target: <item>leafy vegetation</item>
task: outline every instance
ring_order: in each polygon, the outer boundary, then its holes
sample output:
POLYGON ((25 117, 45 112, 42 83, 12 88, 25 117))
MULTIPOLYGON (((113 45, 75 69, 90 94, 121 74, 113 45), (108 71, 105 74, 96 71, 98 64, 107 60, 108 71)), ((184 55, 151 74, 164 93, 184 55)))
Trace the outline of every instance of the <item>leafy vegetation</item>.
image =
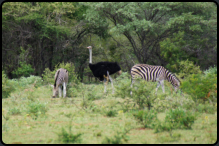
POLYGON ((217 140, 217 6, 212 2, 195 3, 187 2, 122 2, 118 3, 110 2, 98 3, 82 2, 5 2, 2 6, 2 141, 7 144, 12 143, 22 144, 31 143, 49 143, 53 144, 62 143, 97 143, 116 144, 137 143, 158 144, 163 143, 168 144, 177 143, 214 144, 217 140), (131 89, 131 81, 130 70, 132 66, 139 63, 154 65, 161 65, 173 72, 181 81, 181 89, 183 94, 175 93, 171 84, 165 80, 165 94, 160 87, 156 96, 155 91, 158 82, 147 82, 141 79, 137 80, 131 89), (88 65, 89 52, 85 47, 93 46, 93 62, 107 61, 118 62, 123 72, 120 76, 112 75, 115 90, 115 94, 111 94, 112 88, 109 82, 107 86, 107 93, 104 95, 104 84, 93 77, 88 65), (49 84, 54 84, 54 75, 58 68, 66 68, 69 73, 69 81, 67 87, 67 98, 52 98, 52 89, 49 84))

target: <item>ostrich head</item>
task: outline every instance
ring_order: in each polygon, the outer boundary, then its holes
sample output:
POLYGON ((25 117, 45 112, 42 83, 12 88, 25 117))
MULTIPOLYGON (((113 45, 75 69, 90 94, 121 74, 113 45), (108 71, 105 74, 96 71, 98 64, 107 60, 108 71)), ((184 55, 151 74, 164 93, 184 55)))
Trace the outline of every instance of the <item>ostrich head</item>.
POLYGON ((92 46, 89 46, 86 48, 91 49, 92 49, 92 46))

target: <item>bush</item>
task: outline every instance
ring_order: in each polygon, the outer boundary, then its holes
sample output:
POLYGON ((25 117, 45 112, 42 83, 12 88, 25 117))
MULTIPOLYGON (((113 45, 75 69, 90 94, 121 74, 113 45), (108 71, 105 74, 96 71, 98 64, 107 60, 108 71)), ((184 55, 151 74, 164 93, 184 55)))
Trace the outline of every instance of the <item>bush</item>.
POLYGON ((164 94, 160 94, 162 95, 157 95, 157 97, 154 101, 155 104, 153 104, 153 109, 157 111, 158 112, 164 112, 169 109, 176 108, 180 106, 181 107, 188 110, 193 108, 195 104, 195 103, 192 98, 191 96, 186 95, 182 96, 178 96, 173 94, 174 95, 168 95, 168 96, 164 94))
POLYGON ((217 108, 211 105, 207 104, 200 104, 197 106, 195 106, 196 111, 200 112, 201 113, 205 113, 214 114, 217 110, 217 108))
POLYGON ((74 134, 72 134, 71 129, 71 125, 69 125, 69 132, 67 132, 62 126, 62 131, 56 135, 58 135, 58 141, 64 143, 81 143, 81 138, 79 137, 83 134, 82 133, 74 134))
POLYGON ((38 87, 43 85, 42 84, 43 82, 41 77, 37 76, 30 75, 32 76, 28 77, 21 77, 18 81, 20 86, 24 87, 28 87, 27 86, 35 83, 34 87, 38 87))
POLYGON ((11 95, 9 94, 15 90, 15 88, 8 78, 7 78, 5 73, 4 72, 3 70, 2 73, 2 98, 7 98, 11 95))
POLYGON ((152 106, 154 102, 154 101, 156 98, 154 93, 151 92, 156 89, 156 83, 154 82, 146 82, 145 80, 139 79, 140 80, 136 80, 133 86, 132 93, 132 97, 130 98, 133 98, 136 102, 140 109, 142 109, 147 106, 148 108, 149 111, 152 106), (140 83, 135 83, 138 82, 140 83))
POLYGON ((157 112, 153 110, 147 110, 149 111, 141 110, 139 111, 138 111, 134 113, 133 112, 133 116, 139 120, 144 126, 146 128, 154 128, 154 124, 152 124, 158 120, 157 117, 157 112))
POLYGON ((11 109, 9 109, 8 113, 11 115, 16 115, 21 114, 21 113, 20 109, 19 109, 15 107, 11 109))
POLYGON ((126 134, 131 130, 125 130, 122 132, 117 132, 116 136, 115 134, 114 137, 110 138, 106 137, 105 138, 102 143, 103 144, 121 144, 128 141, 129 139, 129 138, 126 134))
POLYGON ((34 72, 34 70, 30 64, 28 64, 24 61, 25 62, 19 62, 19 66, 21 67, 19 67, 14 71, 11 73, 17 76, 15 77, 18 77, 22 76, 26 77, 30 76, 30 74, 34 72))
POLYGON ((175 110, 170 109, 165 118, 165 122, 167 123, 171 123, 174 130, 175 129, 191 129, 191 127, 195 120, 195 115, 194 115, 189 112, 187 112, 180 108, 176 108, 175 110))
POLYGON ((180 61, 179 64, 179 77, 181 78, 185 78, 189 76, 191 74, 201 74, 202 72, 200 69, 200 67, 195 65, 194 64, 191 60, 190 62, 188 59, 185 61, 180 61))
POLYGON ((152 95, 152 91, 155 90, 156 86, 156 83, 152 82, 146 82, 146 81, 139 78, 135 80, 135 83, 133 84, 133 88, 130 87, 131 83, 131 79, 129 79, 125 76, 128 74, 123 73, 125 74, 120 76, 122 77, 118 79, 118 83, 116 93, 115 97, 116 96, 118 96, 122 98, 130 97, 136 102, 139 107, 139 109, 143 109, 146 105, 147 106, 149 110, 152 106, 156 97, 154 97, 154 92, 152 95), (130 95, 130 93, 132 90, 132 95, 130 95), (123 79, 123 80, 120 79, 124 78, 123 79))
POLYGON ((201 100, 204 101, 209 98, 210 99, 214 98, 210 95, 215 95, 211 92, 213 91, 216 91, 217 85, 217 75, 215 74, 209 74, 205 75, 201 74, 193 74, 188 77, 182 82, 181 89, 188 94, 192 96, 195 101, 196 99, 196 98, 201 100))
POLYGON ((215 66, 213 67, 209 67, 209 69, 205 70, 204 73, 205 75, 212 74, 217 74, 217 67, 215 66))

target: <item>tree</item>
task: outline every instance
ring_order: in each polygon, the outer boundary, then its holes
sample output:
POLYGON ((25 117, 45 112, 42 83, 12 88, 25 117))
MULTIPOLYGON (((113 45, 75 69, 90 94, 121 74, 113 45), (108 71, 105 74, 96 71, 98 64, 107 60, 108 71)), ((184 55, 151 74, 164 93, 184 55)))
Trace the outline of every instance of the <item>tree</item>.
MULTIPOLYGON (((176 58, 174 61, 178 59, 184 59, 184 54, 188 54, 201 47, 196 43, 202 42, 202 48, 204 48, 204 44, 209 42, 205 39, 210 39, 210 33, 208 33, 209 30, 216 32, 209 24, 208 26, 208 21, 213 19, 213 23, 216 22, 212 15, 216 15, 216 7, 214 3, 210 3, 172 2, 165 3, 161 2, 122 2, 118 3, 110 2, 105 2, 99 3, 81 3, 89 8, 86 12, 86 19, 89 23, 98 27, 103 26, 107 26, 111 21, 114 25, 109 26, 109 33, 118 35, 122 34, 126 37, 132 47, 131 53, 135 54, 137 58, 140 63, 145 63, 161 65, 165 65, 170 61, 164 57, 160 50, 165 45, 158 43, 168 40, 168 38, 174 39, 177 34, 182 35, 182 43, 174 44, 180 49, 186 45, 192 46, 195 44, 198 46, 187 49, 188 52, 182 53, 182 58, 176 58), (198 38, 201 34, 202 37, 198 38), (185 42, 183 45, 183 40, 185 42)), ((210 41, 214 49, 216 46, 216 35, 212 35, 213 39, 210 41)), ((201 57, 205 54, 200 53, 201 57)), ((198 59, 201 59, 197 56, 194 56, 198 59)), ((215 28, 215 24, 213 27, 215 28)))
POLYGON ((79 44, 81 43, 81 39, 88 33, 86 25, 83 21, 79 21, 83 18, 83 11, 86 11, 86 8, 80 9, 81 5, 78 5, 78 3, 50 2, 46 3, 34 2, 17 2, 13 3, 9 2, 5 2, 2 6, 2 63, 2 67, 9 76, 10 74, 10 78, 15 77, 12 72, 16 70, 19 66, 19 57, 22 48, 27 52, 26 63, 31 65, 34 69, 34 75, 41 75, 44 69, 48 66, 50 70, 53 70, 56 64, 63 61, 66 62, 71 61, 75 61, 78 56, 80 56, 79 44))

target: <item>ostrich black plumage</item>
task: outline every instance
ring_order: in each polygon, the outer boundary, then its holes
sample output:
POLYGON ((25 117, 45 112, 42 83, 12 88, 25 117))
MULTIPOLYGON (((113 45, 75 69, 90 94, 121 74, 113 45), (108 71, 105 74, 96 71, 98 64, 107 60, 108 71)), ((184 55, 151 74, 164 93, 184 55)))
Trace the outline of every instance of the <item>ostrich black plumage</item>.
POLYGON ((105 93, 106 91, 106 86, 108 82, 109 79, 111 81, 112 89, 112 93, 114 93, 114 90, 112 78, 111 79, 110 75, 116 73, 116 72, 120 75, 122 72, 120 67, 117 62, 99 62, 95 64, 92 64, 92 47, 90 46, 86 47, 89 49, 90 57, 89 63, 89 67, 91 70, 94 76, 98 78, 100 81, 104 81, 105 86, 104 91, 105 93))

